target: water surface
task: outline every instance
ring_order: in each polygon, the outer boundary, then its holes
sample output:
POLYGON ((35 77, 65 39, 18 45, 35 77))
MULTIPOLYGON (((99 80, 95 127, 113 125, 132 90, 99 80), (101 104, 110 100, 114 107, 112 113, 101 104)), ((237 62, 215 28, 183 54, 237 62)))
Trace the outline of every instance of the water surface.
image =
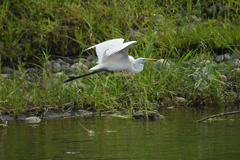
POLYGON ((240 115, 236 115, 225 117, 220 117, 219 120, 208 123, 198 123, 194 121, 213 114, 218 114, 228 110, 226 108, 216 110, 208 109, 207 110, 199 109, 177 108, 179 109, 163 110, 160 113, 165 116, 165 119, 152 122, 125 119, 109 117, 76 118, 60 119, 44 120, 40 123, 36 124, 29 124, 17 121, 9 121, 9 129, 0 130, 0 160, 41 159, 46 160, 69 159, 171 159, 240 159, 240 115), (79 122, 88 129, 94 131, 94 136, 89 135, 88 131, 79 125, 79 122))

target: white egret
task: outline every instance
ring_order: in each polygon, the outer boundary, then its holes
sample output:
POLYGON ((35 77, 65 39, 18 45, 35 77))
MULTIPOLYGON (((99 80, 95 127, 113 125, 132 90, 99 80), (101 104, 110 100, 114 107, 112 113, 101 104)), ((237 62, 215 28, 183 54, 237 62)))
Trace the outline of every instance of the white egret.
POLYGON ((105 71, 120 71, 127 70, 133 73, 138 73, 142 71, 144 66, 145 65, 141 64, 142 62, 155 61, 158 59, 139 58, 135 60, 132 56, 128 56, 128 51, 131 46, 136 43, 136 41, 124 42, 124 39, 112 39, 93 46, 86 49, 85 51, 94 48, 96 48, 96 50, 98 58, 98 65, 95 66, 89 69, 92 71, 95 71, 88 74, 83 75, 74 77, 74 76, 68 77, 70 78, 63 82, 65 83, 82 77, 83 77, 100 72, 105 71))

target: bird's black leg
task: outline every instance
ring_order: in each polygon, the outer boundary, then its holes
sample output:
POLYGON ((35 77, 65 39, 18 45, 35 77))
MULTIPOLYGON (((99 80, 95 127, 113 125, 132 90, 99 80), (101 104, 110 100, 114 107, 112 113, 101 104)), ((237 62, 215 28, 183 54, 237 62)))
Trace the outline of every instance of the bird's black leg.
POLYGON ((76 76, 70 76, 69 79, 68 79, 62 83, 64 83, 69 82, 74 80, 80 78, 93 74, 104 71, 110 71, 106 69, 101 69, 103 70, 98 70, 84 75, 78 76, 74 77, 76 76))

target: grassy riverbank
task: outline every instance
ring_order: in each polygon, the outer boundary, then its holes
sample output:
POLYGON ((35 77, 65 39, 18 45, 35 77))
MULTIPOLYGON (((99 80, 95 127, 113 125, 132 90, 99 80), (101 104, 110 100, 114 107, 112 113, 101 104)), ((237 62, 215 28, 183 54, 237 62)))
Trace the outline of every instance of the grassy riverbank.
MULTIPOLYGON (((201 76, 198 72, 201 68, 199 64, 196 69, 192 69, 192 65, 187 68, 183 67, 184 61, 194 53, 190 52, 173 65, 165 63, 161 65, 157 63, 149 63, 145 65, 143 73, 127 75, 126 72, 113 73, 109 73, 94 75, 72 82, 64 84, 62 83, 65 78, 64 74, 59 76, 49 75, 49 73, 43 72, 43 76, 36 76, 36 83, 31 83, 25 76, 9 78, 1 78, 1 107, 3 111, 7 110, 16 114, 16 115, 27 109, 33 109, 39 112, 44 112, 49 109, 60 108, 64 110, 75 106, 89 110, 105 110, 118 109, 123 110, 128 109, 130 113, 132 109, 146 109, 148 110, 157 109, 162 106, 165 107, 175 106, 208 105, 214 104, 221 105, 225 105, 229 103, 234 103, 239 97, 240 83, 237 77, 230 81, 225 81, 221 74, 215 70, 215 66, 208 65, 208 71, 203 72, 203 77, 198 79, 193 79, 194 76, 201 76), (186 99, 180 100, 176 97, 183 97, 186 99)), ((79 74, 84 74, 80 72, 79 74)))
MULTIPOLYGON (((1 51, 0 67, 9 66, 19 71, 20 75, 0 76, 0 106, 2 111, 12 109, 16 116, 22 111, 32 108, 37 107, 36 111, 43 112, 51 108, 60 108, 64 109, 75 106, 87 109, 127 109, 131 112, 132 108, 147 109, 156 109, 161 106, 187 105, 202 104, 224 104, 238 101, 240 86, 238 75, 230 75, 226 80, 216 67, 222 67, 221 63, 214 65, 208 64, 207 70, 203 70, 201 62, 214 61, 216 55, 227 53, 239 50, 240 40, 239 13, 240 3, 235 1, 221 2, 220 8, 215 1, 208 1, 198 4, 188 1, 176 1, 159 3, 154 1, 76 1, 72 0, 62 1, 48 1, 44 0, 36 1, 23 1, 14 0, 3 2, 0 9, 1 13, 0 47, 1 51), (43 70, 38 74, 30 74, 25 70, 30 67, 36 67, 41 68, 46 61, 59 57, 68 57, 91 54, 83 52, 84 48, 106 40, 121 37, 127 41, 134 40, 139 42, 130 49, 130 55, 135 57, 164 58, 163 64, 151 63, 145 64, 144 71, 138 74, 129 76, 124 73, 102 74, 98 77, 94 75, 77 81, 76 86, 72 83, 66 84, 62 83, 66 75, 62 74, 58 76, 43 70), (191 63, 188 67, 184 66, 190 61, 199 63, 191 63), (28 80, 28 76, 34 79, 34 82, 28 80), (184 97, 184 100, 176 99, 176 97, 184 97), (202 78, 193 78, 200 75, 202 78), (77 42, 68 37, 73 37, 77 42), (206 10, 204 13, 204 5, 206 10)), ((231 63, 224 67, 228 75, 232 73, 231 63)), ((79 74, 84 74, 80 70, 79 74)))

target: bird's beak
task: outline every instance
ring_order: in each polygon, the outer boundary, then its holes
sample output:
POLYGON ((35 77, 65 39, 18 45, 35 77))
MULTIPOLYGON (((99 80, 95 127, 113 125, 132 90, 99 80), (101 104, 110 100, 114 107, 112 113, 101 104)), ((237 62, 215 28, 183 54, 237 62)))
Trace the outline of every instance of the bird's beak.
POLYGON ((145 59, 145 60, 150 61, 157 61, 157 59, 147 59, 149 58, 145 59))

